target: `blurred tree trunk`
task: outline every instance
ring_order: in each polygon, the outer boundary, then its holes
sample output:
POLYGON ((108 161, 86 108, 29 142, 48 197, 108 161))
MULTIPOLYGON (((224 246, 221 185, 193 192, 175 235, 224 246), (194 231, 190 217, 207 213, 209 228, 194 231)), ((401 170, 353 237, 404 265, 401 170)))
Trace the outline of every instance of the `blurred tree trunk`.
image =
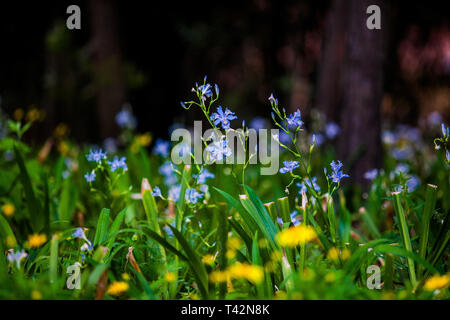
POLYGON ((116 2, 108 0, 89 0, 90 19, 92 30, 92 37, 90 45, 91 52, 93 56, 97 102, 97 111, 100 123, 100 134, 103 139, 107 137, 115 136, 118 132, 118 128, 114 120, 115 116, 124 102, 125 94, 125 87, 123 78, 120 49, 118 38, 118 32, 116 10, 116 2))
POLYGON ((339 115, 338 111, 341 103, 341 95, 340 86, 342 75, 342 67, 344 63, 345 53, 345 43, 346 25, 348 13, 348 0, 334 0, 332 3, 326 19, 325 33, 323 45, 323 53, 321 59, 317 89, 316 100, 316 106, 326 117, 326 121, 339 122, 339 115))
POLYGON ((367 186, 367 182, 363 177, 365 172, 373 168, 379 168, 381 164, 380 117, 380 108, 383 92, 383 69, 385 50, 384 36, 386 28, 384 15, 386 11, 381 0, 348 0, 349 12, 345 60, 345 64, 343 68, 342 95, 342 107, 339 111, 341 119, 340 123, 342 128, 339 147, 339 155, 341 159, 346 161, 350 167, 349 171, 353 181, 367 186), (366 21, 369 16, 366 12, 367 7, 375 3, 381 7, 381 30, 369 30, 366 26, 366 21))

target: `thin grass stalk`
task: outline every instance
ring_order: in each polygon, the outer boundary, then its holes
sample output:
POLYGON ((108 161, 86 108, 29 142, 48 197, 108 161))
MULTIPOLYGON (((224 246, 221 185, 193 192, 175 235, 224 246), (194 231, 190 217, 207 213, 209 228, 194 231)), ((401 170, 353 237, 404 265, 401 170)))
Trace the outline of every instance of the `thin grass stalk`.
MULTIPOLYGON (((424 259, 426 259, 429 233, 430 222, 432 214, 436 204, 437 190, 437 186, 428 184, 427 189, 424 209, 422 219, 422 225, 421 232, 420 245, 419 256, 424 259)), ((419 278, 423 273, 423 266, 419 264, 418 268, 418 272, 419 278)))
MULTIPOLYGON (((410 252, 413 252, 407 223, 403 208, 401 202, 400 192, 396 192, 392 193, 393 196, 394 208, 398 218, 399 224, 399 228, 402 238, 405 249, 410 252)), ((417 283, 415 268, 413 260, 411 258, 407 258, 409 275, 410 275, 410 279, 413 287, 416 287, 417 283)))

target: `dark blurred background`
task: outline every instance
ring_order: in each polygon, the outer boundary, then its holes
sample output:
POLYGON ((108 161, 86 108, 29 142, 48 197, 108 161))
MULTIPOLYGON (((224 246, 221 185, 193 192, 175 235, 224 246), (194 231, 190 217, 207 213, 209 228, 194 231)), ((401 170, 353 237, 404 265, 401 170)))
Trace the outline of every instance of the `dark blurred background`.
POLYGON ((72 138, 80 142, 99 143, 108 137, 115 137, 119 131, 114 118, 125 103, 129 103, 138 120, 138 132, 151 131, 155 137, 168 138, 168 127, 175 123, 192 124, 194 119, 202 119, 200 114, 183 110, 178 101, 191 99, 190 90, 196 81, 202 81, 204 75, 221 87, 221 104, 228 107, 242 119, 250 120, 256 116, 271 118, 267 100, 271 91, 290 112, 300 107, 306 126, 315 109, 320 111, 328 122, 336 122, 341 128, 341 135, 336 144, 341 159, 356 158, 352 173, 358 178, 369 169, 381 166, 381 127, 402 123, 417 126, 434 111, 440 112, 444 120, 450 118, 450 30, 448 22, 448 12, 442 3, 433 0, 416 2, 372 0, 286 1, 264 0, 242 1, 118 1, 98 0, 76 1, 26 1, 0 3, 0 86, 1 108, 11 119, 32 109, 42 110, 45 117, 26 138, 41 144, 61 122, 67 124, 72 138), (366 8, 374 3, 381 7, 382 30, 367 30, 366 25, 366 8), (81 30, 67 30, 66 25, 66 9, 72 3, 81 7, 81 30))

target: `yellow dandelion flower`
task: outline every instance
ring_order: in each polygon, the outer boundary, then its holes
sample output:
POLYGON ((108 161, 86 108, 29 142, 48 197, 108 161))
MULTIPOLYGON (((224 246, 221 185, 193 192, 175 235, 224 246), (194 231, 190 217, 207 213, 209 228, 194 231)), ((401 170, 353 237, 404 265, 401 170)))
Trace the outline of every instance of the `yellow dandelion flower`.
POLYGON ((236 250, 240 248, 242 244, 242 242, 239 238, 235 237, 230 237, 227 241, 227 248, 232 250, 236 250))
POLYGON ((29 247, 37 247, 35 248, 42 246, 47 240, 47 238, 45 234, 33 234, 28 237, 28 243, 29 247))
POLYGON ((281 261, 283 255, 281 251, 275 250, 277 251, 273 251, 270 256, 272 261, 277 262, 281 261))
POLYGON ((143 147, 147 147, 151 143, 152 139, 151 134, 148 132, 143 134, 137 135, 136 136, 136 141, 139 145, 143 147))
POLYGON ((215 260, 215 256, 211 254, 207 254, 202 257, 202 262, 207 265, 211 265, 213 264, 215 260))
POLYGON ((69 131, 69 127, 65 123, 61 123, 59 124, 58 124, 56 128, 55 128, 53 133, 56 138, 61 138, 66 137, 69 131))
POLYGON ((34 300, 41 300, 42 298, 42 294, 37 290, 32 290, 31 294, 31 298, 34 300))
POLYGON ((278 233, 276 237, 279 244, 284 247, 295 247, 302 244, 312 241, 317 237, 314 229, 310 226, 299 225, 297 226, 288 228, 278 233))
POLYGON ((64 156, 68 154, 70 150, 70 148, 69 144, 65 141, 61 141, 58 145, 57 148, 60 154, 64 156))
POLYGON ((6 244, 8 248, 11 248, 15 246, 16 244, 16 243, 15 239, 11 236, 7 236, 6 239, 6 244))
POLYGON ((267 273, 274 272, 276 269, 276 264, 273 262, 271 261, 269 261, 265 264, 264 269, 267 273))
POLYGON ((264 238, 260 239, 258 242, 258 246, 263 249, 263 248, 267 248, 268 244, 268 241, 264 238))
POLYGON ((231 277, 237 279, 242 279, 240 278, 246 279, 251 282, 256 284, 261 282, 263 280, 264 276, 264 271, 262 267, 260 266, 254 265, 250 265, 238 262, 232 265, 228 268, 228 271, 231 277))
POLYGON ((285 300, 287 299, 287 295, 286 292, 282 291, 283 290, 279 290, 275 292, 275 299, 278 300, 285 300))
POLYGON ((198 294, 196 293, 192 293, 190 297, 192 300, 200 300, 200 298, 198 294))
POLYGON ((9 203, 2 205, 2 211, 5 216, 10 217, 14 214, 15 210, 15 208, 13 204, 9 203))
POLYGON ((348 260, 351 256, 351 251, 347 248, 346 248, 342 250, 341 255, 341 259, 344 260, 348 260))
POLYGON ((427 280, 424 286, 425 291, 426 290, 431 291, 438 289, 442 289, 448 287, 450 284, 450 272, 449 274, 443 275, 442 276, 436 275, 428 279, 427 280))
POLYGON ((336 274, 333 272, 329 272, 331 273, 326 274, 324 280, 325 278, 325 282, 330 283, 334 282, 336 279, 336 274))
POLYGON ((229 276, 227 272, 225 271, 214 271, 209 274, 209 281, 213 283, 220 283, 227 282, 229 276))
POLYGON ((227 250, 226 253, 226 257, 229 259, 234 259, 236 256, 236 250, 227 250))
POLYGON ((327 254, 327 258, 331 260, 336 261, 339 259, 339 250, 336 248, 334 247, 330 249, 327 254))
POLYGON ((125 273, 122 274, 122 279, 126 281, 130 280, 130 278, 129 274, 125 273))
POLYGON ((18 121, 22 119, 24 115, 24 113, 23 109, 19 108, 14 111, 13 116, 14 120, 18 121))
POLYGON ((174 282, 175 280, 176 282, 176 277, 175 273, 171 272, 169 272, 165 274, 165 280, 170 283, 174 282))
POLYGON ((116 281, 112 283, 111 283, 108 288, 107 290, 107 294, 117 296, 122 294, 128 290, 129 288, 129 287, 128 283, 121 281, 116 281))
POLYGON ((302 280, 309 281, 314 279, 315 275, 315 274, 314 270, 308 268, 306 269, 305 269, 303 273, 302 280))
POLYGON ((388 291, 383 293, 381 299, 384 300, 395 300, 395 295, 392 291, 388 291))
POLYGON ((30 122, 36 121, 39 120, 43 120, 44 118, 44 112, 36 108, 33 108, 29 110, 26 115, 26 120, 30 122))

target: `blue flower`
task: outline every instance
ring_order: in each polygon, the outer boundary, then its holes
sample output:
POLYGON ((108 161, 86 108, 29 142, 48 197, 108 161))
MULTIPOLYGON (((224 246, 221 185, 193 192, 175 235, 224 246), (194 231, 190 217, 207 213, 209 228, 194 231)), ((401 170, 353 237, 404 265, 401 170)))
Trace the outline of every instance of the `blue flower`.
POLYGON ((126 162, 126 157, 122 157, 119 159, 116 155, 113 160, 114 161, 108 161, 108 164, 112 167, 110 168, 111 172, 113 172, 120 168, 121 168, 125 171, 127 171, 128 170, 126 162))
POLYGON ((237 116, 231 111, 227 108, 225 108, 225 113, 222 109, 222 106, 219 106, 216 111, 218 111, 216 113, 212 113, 210 119, 215 122, 213 124, 217 126, 219 123, 221 124, 223 129, 229 129, 230 127, 230 121, 237 119, 237 116))
POLYGON ((329 123, 325 125, 325 133, 328 139, 333 139, 337 136, 338 136, 340 132, 340 128, 336 123, 332 122, 329 123))
POLYGON ((281 226, 280 227, 283 225, 283 221, 281 217, 277 217, 277 221, 276 219, 277 223, 281 226))
POLYGON ((311 188, 309 189, 314 189, 315 192, 320 192, 321 190, 320 186, 317 183, 317 177, 312 177, 312 178, 310 181, 310 179, 307 178, 304 180, 305 181, 300 183, 300 182, 296 184, 299 189, 299 194, 301 194, 303 192, 307 192, 307 187, 311 188), (312 180, 312 184, 311 181, 311 180, 312 180))
POLYGON ((342 178, 349 177, 349 175, 343 173, 341 169, 343 165, 339 160, 336 162, 333 160, 330 165, 333 171, 331 175, 329 175, 329 179, 330 177, 334 183, 339 183, 342 178))
POLYGON ((408 187, 408 192, 412 192, 416 190, 419 186, 420 185, 420 181, 418 177, 416 175, 412 175, 407 181, 406 183, 408 187))
POLYGON ((441 127, 442 134, 444 138, 448 136, 450 136, 450 127, 446 127, 444 123, 443 124, 442 122, 441 127))
POLYGON ((84 252, 85 251, 89 251, 89 252, 93 250, 93 244, 91 243, 84 243, 80 248, 80 250, 84 252))
POLYGON ((323 134, 317 132, 313 134, 310 139, 310 143, 315 145, 318 146, 322 145, 324 143, 325 139, 323 135, 323 134))
POLYGON ((155 197, 161 197, 162 199, 162 194, 160 188, 157 186, 156 185, 153 189, 152 195, 155 197))
POLYGON ((163 157, 168 157, 170 149, 170 142, 158 138, 155 143, 155 145, 153 149, 153 153, 156 154, 160 155, 163 157))
POLYGON ((168 199, 174 201, 174 202, 178 202, 180 194, 181 188, 181 186, 179 185, 173 185, 170 189, 169 188, 168 199))
POLYGON ((394 148, 392 151, 392 157, 397 160, 405 160, 410 158, 413 157, 414 153, 414 151, 412 147, 410 146, 403 146, 399 148, 394 148))
POLYGON ((272 92, 268 99, 272 104, 278 105, 278 100, 275 98, 274 97, 272 92))
POLYGON ((174 235, 172 229, 168 226, 167 225, 163 227, 163 229, 169 237, 173 237, 174 235))
POLYGON ((208 189, 209 189, 208 185, 204 184, 201 184, 199 187, 200 191, 206 194, 208 193, 208 189))
POLYGON ((96 178, 96 174, 94 170, 92 170, 91 173, 86 173, 84 176, 84 177, 88 183, 94 182, 96 178))
POLYGON ((159 168, 159 172, 163 175, 167 177, 173 175, 173 167, 171 162, 170 161, 167 161, 159 168))
POLYGON ((167 185, 172 185, 177 182, 177 178, 173 170, 173 167, 171 162, 170 161, 166 161, 159 169, 159 172, 165 177, 164 182, 167 185))
POLYGON ((117 143, 115 139, 110 137, 109 137, 105 139, 103 143, 103 146, 107 152, 112 153, 116 152, 117 150, 117 143))
POLYGON ((398 136, 398 135, 392 131, 386 130, 382 132, 382 139, 383 143, 384 143, 388 145, 392 145, 397 142, 398 136))
POLYGON ((136 127, 137 121, 136 119, 131 112, 129 106, 125 106, 116 116, 115 119, 118 126, 122 128, 128 128, 133 129, 136 127))
MULTIPOLYGON (((196 85, 197 90, 193 88, 192 90, 198 94, 200 94, 202 102, 205 102, 208 97, 209 99, 212 95, 212 86, 208 83, 198 86, 197 82, 196 85)), ((205 82, 206 80, 206 76, 204 80, 205 82)))
POLYGON ((221 161, 225 157, 231 156, 232 152, 231 148, 228 147, 228 142, 225 138, 225 140, 222 140, 214 142, 208 145, 205 150, 209 153, 209 156, 212 161, 221 161))
POLYGON ((101 160, 106 159, 107 153, 102 151, 102 149, 101 148, 96 150, 90 149, 90 151, 88 155, 86 155, 87 160, 91 162, 101 162, 101 160))
POLYGON ((372 169, 364 173, 364 178, 368 180, 374 180, 378 175, 378 169, 374 168, 375 169, 372 169))
POLYGON ((303 125, 303 121, 301 121, 301 114, 300 110, 298 110, 294 113, 289 115, 286 119, 288 126, 291 129, 295 129, 299 128, 303 125))
POLYGON ((19 251, 15 252, 14 249, 9 249, 8 252, 7 256, 7 260, 11 263, 16 263, 17 269, 18 267, 19 269, 21 260, 25 259, 28 255, 24 250, 19 251))
POLYGON ((89 244, 91 243, 87 238, 85 234, 85 230, 88 230, 80 227, 76 229, 72 235, 72 237, 77 238, 83 239, 84 240, 89 244))
POLYGON ((408 173, 410 169, 409 165, 401 163, 397 165, 394 171, 394 172, 398 174, 402 174, 404 175, 408 173))
POLYGON ((256 117, 252 119, 249 125, 250 128, 257 130, 265 129, 266 125, 266 121, 264 118, 258 117, 256 117))
POLYGON ((203 184, 205 183, 207 179, 214 178, 215 178, 215 176, 214 174, 210 172, 205 168, 199 174, 197 178, 197 184, 203 184))
POLYGON ((290 213, 290 217, 291 221, 294 226, 298 226, 301 222, 299 218, 298 213, 295 209, 294 211, 290 213))
POLYGON ((299 162, 297 161, 283 161, 283 165, 285 166, 278 171, 283 174, 288 172, 292 172, 295 169, 299 167, 299 162))
POLYGON ((450 162, 450 155, 449 150, 446 150, 446 158, 447 162, 450 162))
POLYGON ((197 203, 200 198, 203 198, 204 195, 201 193, 200 193, 195 189, 187 189, 185 195, 185 199, 186 199, 188 203, 192 203, 193 204, 197 203))
POLYGON ((435 111, 431 113, 430 113, 427 118, 427 121, 430 126, 435 126, 440 125, 438 124, 442 122, 442 117, 439 112, 435 111))
POLYGON ((185 158, 190 156, 191 152, 191 147, 190 145, 186 143, 183 143, 177 146, 178 150, 178 156, 181 158, 185 158))
POLYGON ((219 88, 217 84, 214 85, 216 95, 218 96, 219 94, 219 88))

